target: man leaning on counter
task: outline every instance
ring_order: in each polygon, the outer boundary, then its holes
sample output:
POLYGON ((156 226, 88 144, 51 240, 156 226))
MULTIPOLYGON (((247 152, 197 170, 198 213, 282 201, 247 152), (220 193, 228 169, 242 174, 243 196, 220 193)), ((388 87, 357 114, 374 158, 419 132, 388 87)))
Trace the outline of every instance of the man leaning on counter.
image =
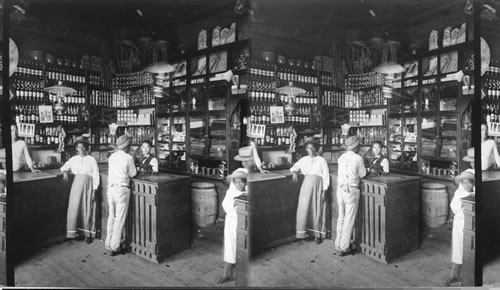
POLYGON ((14 172, 21 171, 25 170, 26 165, 34 174, 40 171, 33 168, 33 162, 30 156, 26 142, 18 138, 18 130, 16 125, 11 125, 12 150, 12 168, 14 172))

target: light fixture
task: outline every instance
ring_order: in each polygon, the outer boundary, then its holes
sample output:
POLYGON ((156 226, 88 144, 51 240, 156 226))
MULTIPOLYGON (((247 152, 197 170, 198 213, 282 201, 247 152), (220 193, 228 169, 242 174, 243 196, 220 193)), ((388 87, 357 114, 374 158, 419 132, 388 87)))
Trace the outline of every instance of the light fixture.
POLYGON ((58 84, 50 87, 45 88, 44 90, 50 94, 56 95, 57 97, 57 102, 54 106, 54 109, 59 115, 63 113, 66 108, 66 104, 64 102, 64 98, 66 94, 71 94, 76 92, 76 90, 72 88, 62 85, 62 81, 58 81, 58 84))
POLYGON ((294 87, 292 82, 289 82, 289 85, 278 88, 276 90, 277 93, 288 95, 288 102, 284 107, 285 111, 289 112, 290 113, 294 112, 296 109, 296 103, 294 102, 295 98, 295 95, 302 94, 306 92, 304 89, 295 86, 294 87))

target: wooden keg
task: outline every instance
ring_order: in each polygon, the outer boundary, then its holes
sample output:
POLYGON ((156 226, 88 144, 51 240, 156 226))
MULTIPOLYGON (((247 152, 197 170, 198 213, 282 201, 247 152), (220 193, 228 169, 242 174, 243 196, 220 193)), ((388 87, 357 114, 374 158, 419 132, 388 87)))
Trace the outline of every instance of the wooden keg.
POLYGON ((214 224, 216 220, 217 208, 217 194, 215 189, 215 185, 211 183, 200 182, 196 182, 191 184, 192 211, 193 220, 195 225, 201 227, 207 227, 214 224))
POLYGON ((448 195, 446 187, 444 184, 434 183, 424 183, 422 186, 422 214, 424 225, 431 228, 435 228, 446 224, 448 216, 448 210, 449 204, 448 199, 448 195))

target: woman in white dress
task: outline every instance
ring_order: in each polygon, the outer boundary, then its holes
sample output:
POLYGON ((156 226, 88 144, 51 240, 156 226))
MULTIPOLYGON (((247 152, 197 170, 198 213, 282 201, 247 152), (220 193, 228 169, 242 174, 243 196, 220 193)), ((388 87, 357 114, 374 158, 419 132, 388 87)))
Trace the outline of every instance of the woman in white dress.
POLYGON ((317 245, 322 243, 322 239, 327 237, 329 227, 328 224, 327 210, 325 197, 330 184, 330 177, 327 163, 325 159, 318 155, 319 145, 316 141, 309 141, 304 144, 309 156, 302 157, 298 162, 294 164, 290 170, 292 172, 294 181, 298 181, 297 174, 299 171, 304 175, 304 179, 300 191, 297 211, 296 224, 296 238, 301 239, 313 240, 315 237, 317 245))
POLYGON ((86 237, 86 243, 91 243, 93 238, 95 238, 97 233, 96 224, 96 208, 95 193, 99 185, 99 172, 96 160, 87 153, 89 145, 85 138, 79 138, 75 143, 77 154, 68 160, 60 169, 64 174, 64 180, 68 181, 68 171, 75 175, 71 188, 67 213, 67 232, 66 237, 69 239, 78 239, 86 237))

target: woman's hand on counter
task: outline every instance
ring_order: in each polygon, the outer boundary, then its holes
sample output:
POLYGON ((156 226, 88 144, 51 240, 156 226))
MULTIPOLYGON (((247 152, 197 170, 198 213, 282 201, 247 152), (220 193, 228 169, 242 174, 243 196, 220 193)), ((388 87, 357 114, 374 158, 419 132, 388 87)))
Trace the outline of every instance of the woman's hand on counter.
POLYGON ((294 182, 298 182, 298 177, 296 172, 292 172, 292 179, 294 182))
POLYGON ((69 177, 67 172, 63 172, 63 181, 68 182, 69 182, 69 177))
POLYGON ((270 171, 262 169, 263 168, 259 168, 260 173, 265 174, 270 173, 270 171))
POLYGON ((41 172, 41 171, 32 167, 30 169, 32 173, 37 173, 41 172))

